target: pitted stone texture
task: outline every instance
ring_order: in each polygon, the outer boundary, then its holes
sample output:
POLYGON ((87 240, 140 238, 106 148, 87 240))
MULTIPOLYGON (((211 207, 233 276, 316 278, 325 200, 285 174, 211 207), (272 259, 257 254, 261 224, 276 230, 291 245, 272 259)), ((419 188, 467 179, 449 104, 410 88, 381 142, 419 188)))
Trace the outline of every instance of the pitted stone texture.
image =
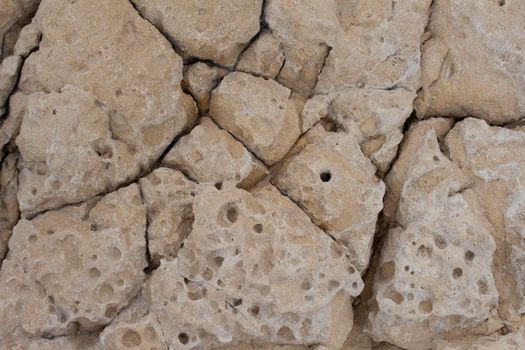
POLYGON ((192 210, 193 197, 196 193, 197 189, 197 185, 186 178, 183 174, 178 171, 166 168, 159 168, 146 177, 142 178, 139 182, 147 209, 148 221, 149 225, 147 230, 149 251, 153 262, 158 264, 161 258, 175 257, 183 241, 191 231, 194 218, 192 210))
POLYGON ((263 0, 220 0, 211 2, 200 0, 195 1, 177 0, 131 0, 135 5, 142 15, 150 21, 165 34, 185 58, 196 57, 202 59, 207 59, 224 66, 233 66, 242 50, 259 31, 260 26, 259 21, 262 9, 263 0))
MULTIPOLYGON (((453 126, 453 120, 444 118, 432 118, 427 120, 418 122, 411 126, 404 136, 405 141, 402 144, 398 153, 398 157, 395 164, 389 172, 385 180, 388 190, 385 197, 383 213, 389 222, 394 225, 397 224, 397 211, 404 185, 413 162, 413 155, 421 148, 425 141, 427 131, 433 130, 441 144, 447 134, 453 126)), ((455 175, 462 177, 454 168, 455 175)))
POLYGON ((267 174, 265 166, 257 159, 238 141, 227 132, 221 129, 211 120, 207 118, 203 118, 198 126, 193 129, 190 134, 181 138, 163 160, 163 164, 169 167, 181 170, 191 178, 199 182, 208 182, 216 184, 221 184, 225 182, 233 182, 239 187, 248 188, 253 186, 267 174))
POLYGON ((510 320, 515 319, 520 314, 525 313, 525 159, 525 132, 496 127, 490 127, 485 121, 469 118, 459 123, 450 131, 445 140, 451 158, 468 176, 479 203, 483 207, 485 215, 495 229, 494 235, 497 245, 494 264, 496 282, 500 295, 500 303, 499 314, 510 320))
POLYGON ((29 278, 45 289, 47 296, 60 312, 65 325, 77 324, 83 330, 91 330, 109 323, 122 307, 128 304, 131 299, 140 289, 144 276, 143 270, 146 266, 146 209, 141 201, 138 185, 132 185, 102 197, 87 202, 79 206, 72 206, 53 211, 48 211, 30 220, 21 219, 14 228, 12 237, 9 243, 10 254, 20 261, 29 278))
MULTIPOLYGON (((81 0, 73 2, 54 0, 47 0, 42 3, 34 20, 42 34, 40 48, 26 59, 20 79, 20 88, 27 94, 42 91, 58 91, 69 83, 91 94, 94 98, 102 103, 111 115, 109 125, 104 131, 111 129, 114 138, 125 144, 134 155, 135 166, 148 167, 159 157, 175 136, 193 122, 196 112, 192 99, 183 93, 180 86, 182 75, 182 59, 174 53, 170 45, 155 28, 139 16, 130 3, 124 0, 107 0, 97 1, 81 0)), ((23 209, 36 212, 56 207, 44 204, 23 209)), ((76 144, 68 144, 63 147, 72 148, 76 144)), ((59 111, 62 105, 53 106, 59 111)), ((79 193, 77 197, 89 198, 79 193)), ((48 134, 47 138, 53 138, 53 134, 48 134)), ((111 168, 105 173, 111 175, 111 168)), ((65 171, 61 168, 55 171, 65 171)))
POLYGON ((140 170, 135 151, 133 151, 112 132, 112 113, 102 103, 86 92, 68 84, 59 92, 44 93, 40 92, 28 95, 19 135, 16 140, 21 155, 18 199, 23 215, 30 215, 47 208, 56 208, 69 203, 75 203, 91 197, 105 190, 111 190, 121 183, 128 181, 138 175, 140 170))
POLYGON ((236 67, 237 70, 261 76, 268 79, 275 79, 283 66, 285 59, 281 43, 268 31, 264 30, 252 44, 251 46, 244 51, 236 67))
POLYGON ((385 91, 370 89, 347 89, 327 95, 331 101, 329 118, 346 131, 355 134, 363 152, 376 166, 382 175, 390 168, 391 163, 397 154, 398 146, 403 138, 402 130, 405 122, 413 111, 412 103, 416 95, 403 89, 398 89, 390 91, 385 91))
POLYGON ((333 241, 312 223, 303 212, 271 186, 266 186, 253 193, 233 188, 224 188, 218 191, 211 185, 197 193, 193 208, 195 219, 192 232, 186 240, 176 259, 170 262, 164 261, 146 284, 145 296, 161 325, 166 341, 170 347, 190 349, 194 348, 205 349, 245 342, 288 344, 304 344, 327 343, 337 349, 341 346, 352 325, 350 297, 359 295, 363 285, 359 274, 350 261, 346 249, 333 241))
POLYGON ((436 0, 433 4, 429 28, 431 38, 424 43, 422 50, 422 76, 423 88, 415 105, 419 118, 434 116, 461 117, 474 116, 498 124, 516 120, 525 115, 525 31, 525 2, 519 1, 436 0))
POLYGON ((374 299, 376 306, 369 315, 372 334, 375 340, 388 342, 407 349, 430 349, 433 340, 454 329, 464 329, 481 322, 490 316, 490 311, 497 305, 498 295, 492 274, 492 258, 495 248, 489 224, 483 217, 472 196, 472 190, 465 189, 466 179, 462 172, 441 153, 435 131, 429 128, 422 135, 417 148, 408 157, 408 169, 404 177, 397 212, 397 222, 401 225, 390 230, 381 252, 380 265, 374 284, 374 299))
POLYGON ((428 17, 429 0, 415 0, 392 2, 383 0, 361 1, 341 1, 337 0, 319 1, 315 0, 299 1, 271 0, 267 2, 266 19, 271 30, 279 40, 296 49, 307 46, 323 45, 331 48, 317 83, 316 91, 325 93, 345 87, 362 87, 384 89, 395 86, 404 88, 414 92, 419 88, 420 68, 420 42, 428 17))
POLYGON ((12 54, 13 47, 14 47, 22 27, 30 21, 31 17, 37 9, 40 2, 40 0, 2 0, 0 3, 0 62, 6 57, 12 54))
POLYGON ((103 350, 122 350, 130 348, 140 350, 149 350, 153 349, 162 350, 169 350, 164 340, 160 326, 156 318, 153 314, 149 314, 139 319, 126 322, 114 322, 103 330, 100 336, 100 342, 103 350))
POLYGON ((4 345, 0 344, 0 349, 5 350, 55 350, 59 349, 70 350, 103 350, 103 348, 99 345, 97 337, 93 335, 72 335, 74 336, 58 337, 53 339, 37 338, 30 338, 13 342, 9 342, 4 345))
POLYGON ((202 62, 198 62, 184 67, 184 76, 183 85, 196 101, 201 115, 205 115, 208 111, 211 91, 217 86, 219 82, 228 72, 226 69, 214 66, 211 66, 202 62))
POLYGON ((525 335, 522 329, 515 332, 504 335, 495 334, 477 339, 473 341, 469 338, 456 341, 437 341, 434 347, 435 350, 520 350, 525 348, 525 335))
POLYGON ((16 195, 18 187, 18 183, 17 178, 18 174, 17 165, 17 156, 13 154, 9 154, 3 161, 0 168, 0 262, 3 258, 7 250, 7 244, 12 232, 12 229, 18 220, 19 216, 19 207, 16 195))
POLYGON ((0 348, 11 341, 28 337, 45 335, 49 336, 61 334, 73 331, 73 329, 68 329, 65 319, 60 309, 56 307, 48 297, 43 287, 34 281, 24 269, 21 260, 11 255, 3 261, 0 271, 0 348))
POLYGON ((298 112, 293 102, 290 98, 290 90, 274 81, 239 72, 235 72, 226 76, 221 83, 212 93, 209 115, 223 128, 231 133, 268 165, 272 164, 283 158, 300 134, 298 112))
POLYGON ((301 207, 309 216, 313 222, 350 250, 352 262, 361 273, 368 266, 378 213, 381 211, 385 185, 374 175, 376 169, 361 151, 356 137, 351 133, 326 131, 319 124, 305 136, 306 142, 298 153, 287 158, 282 166, 272 180, 277 187, 301 207))

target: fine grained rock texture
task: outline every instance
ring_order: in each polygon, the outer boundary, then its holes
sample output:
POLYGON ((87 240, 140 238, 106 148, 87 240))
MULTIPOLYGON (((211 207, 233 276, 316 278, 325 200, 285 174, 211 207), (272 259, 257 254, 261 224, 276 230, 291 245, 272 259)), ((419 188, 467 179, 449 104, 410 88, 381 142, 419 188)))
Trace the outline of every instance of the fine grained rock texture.
POLYGON ((415 105, 419 117, 439 116, 456 117, 474 116, 498 124, 518 119, 525 115, 525 35, 523 29, 525 25, 525 2, 519 1, 435 0, 433 4, 429 28, 429 38, 422 47, 423 88, 415 105))
POLYGON ((259 21, 263 0, 220 0, 211 2, 199 0, 194 1, 178 0, 174 1, 168 0, 132 0, 139 11, 143 15, 163 32, 181 52, 183 56, 189 58, 194 57, 210 60, 220 65, 229 66, 234 65, 241 51, 259 31, 260 26, 259 21))
POLYGON ((0 0, 0 350, 179 350, 523 350, 525 344, 525 2, 515 0, 0 0))

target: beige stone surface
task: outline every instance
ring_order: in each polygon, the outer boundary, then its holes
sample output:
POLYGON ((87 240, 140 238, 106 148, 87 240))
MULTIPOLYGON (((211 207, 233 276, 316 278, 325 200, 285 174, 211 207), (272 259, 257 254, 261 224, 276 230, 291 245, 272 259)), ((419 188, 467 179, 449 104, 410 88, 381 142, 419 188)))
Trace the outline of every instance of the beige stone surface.
MULTIPOLYGON (((35 147, 42 153, 37 161, 44 162, 51 174, 68 172, 64 165, 54 164, 45 158, 62 153, 72 157, 81 157, 76 160, 84 169, 72 167, 76 178, 71 181, 72 187, 67 194, 42 188, 43 192, 52 191, 47 196, 34 201, 30 193, 32 187, 42 187, 41 177, 34 181, 23 182, 20 187, 21 206, 24 213, 30 214, 87 199, 107 187, 114 190, 116 182, 120 184, 136 176, 138 169, 148 167, 159 157, 175 136, 192 123, 195 115, 194 102, 182 92, 180 85, 182 78, 182 60, 172 49, 169 43, 155 28, 139 16, 129 2, 122 0, 106 0, 94 2, 86 0, 71 2, 48 0, 42 3, 34 20, 43 35, 39 49, 26 59, 20 80, 20 89, 27 94, 35 94, 30 100, 41 100, 43 92, 48 93, 49 102, 28 102, 27 114, 44 112, 38 108, 45 108, 51 123, 59 123, 61 115, 70 119, 70 126, 49 124, 48 130, 31 128, 26 143, 32 143, 40 137, 48 140, 46 145, 19 145, 19 147, 35 147), (88 137, 92 143, 100 138, 99 144, 86 148, 85 138, 74 134, 75 113, 94 114, 87 118, 82 115, 82 122, 98 124, 88 137), (69 84, 90 94, 97 103, 91 108, 92 102, 79 102, 85 95, 60 99, 56 94, 67 89, 69 84), (99 148, 100 160, 93 164, 85 155, 92 155, 92 147, 99 148), (103 163, 108 164, 107 168, 102 167, 102 179, 91 172, 103 163), (91 34, 90 28, 99 28, 98 35, 91 34), (116 156, 114 165, 108 159, 116 156), (66 128, 60 137, 60 127, 66 128), (71 149, 78 149, 79 154, 75 154, 71 149), (82 111, 81 106, 93 112, 82 111), (122 150, 112 149, 114 145, 122 150)), ((71 180, 66 176, 57 180, 63 185, 71 180)), ((44 182, 52 182, 51 176, 47 176, 44 182)), ((77 132, 88 131, 79 126, 77 132)), ((61 156, 59 162, 68 161, 61 156)))
POLYGON ((194 57, 211 60, 218 64, 226 66, 233 66, 242 50, 259 31, 260 26, 259 21, 263 0, 219 0, 211 2, 199 0, 193 1, 179 0, 175 1, 157 0, 131 0, 135 5, 142 15, 150 21, 162 31, 185 57, 189 58, 194 57))
POLYGON ((424 43, 422 51, 423 88, 415 105, 419 117, 439 116, 462 117, 474 116, 498 124, 520 119, 525 113, 525 34, 523 30, 525 23, 525 2, 519 1, 436 0, 433 4, 431 17, 428 29, 430 39, 424 43))
POLYGON ((364 271, 369 261, 378 213, 382 210, 382 200, 385 189, 384 184, 375 177, 375 168, 360 150, 356 137, 350 133, 325 131, 320 125, 308 135, 303 149, 296 154, 287 158, 272 180, 278 188, 300 206, 309 216, 313 222, 336 240, 349 249, 352 262, 360 272, 364 271))
POLYGON ((0 0, 0 350, 183 350, 525 350, 525 3, 520 0, 75 0, 0 0))
POLYGON ((346 249, 332 240, 311 222, 303 212, 271 186, 264 187, 253 193, 233 188, 224 188, 219 191, 211 185, 197 193, 193 208, 195 219, 192 230, 175 260, 163 262, 146 284, 145 295, 160 323, 169 347, 208 348, 250 340, 265 343, 305 344, 328 343, 335 348, 344 341, 352 325, 350 297, 358 295, 362 288, 361 278, 349 259, 346 249))
MULTIPOLYGON (((424 126, 420 136, 411 139, 418 144, 413 153, 409 154, 406 162, 396 163, 393 170, 408 164, 408 168, 404 174, 397 208, 396 221, 399 226, 391 229, 382 248, 379 268, 374 281, 374 300, 376 307, 369 315, 373 338, 378 341, 386 341, 407 349, 431 349, 433 339, 457 328, 466 328, 477 324, 489 317, 491 310, 497 306, 498 296, 492 272, 492 261, 496 245, 491 234, 491 226, 483 217, 480 209, 472 198, 472 191, 465 188, 467 184, 466 178, 459 168, 443 155, 439 147, 435 129, 424 126)), ((403 152, 416 146, 404 148, 403 152)))
POLYGON ((183 137, 176 144, 167 154, 163 160, 163 164, 169 167, 178 169, 200 183, 205 182, 221 185, 225 182, 234 182, 238 187, 248 188, 253 186, 267 174, 266 166, 256 158, 238 141, 226 131, 221 129, 209 118, 202 118, 200 124, 193 129, 190 134, 183 137))
POLYGON ((209 115, 224 129, 228 130, 250 150, 267 164, 270 165, 283 158, 299 136, 299 116, 294 103, 290 98, 291 91, 273 80, 267 80, 261 77, 255 77, 248 74, 235 72, 227 75, 212 93, 209 115))
POLYGON ((159 168, 139 181, 145 205, 147 209, 148 223, 147 231, 149 252, 151 258, 156 264, 160 263, 161 258, 175 257, 184 240, 192 230, 192 225, 194 218, 192 207, 194 197, 198 188, 196 184, 189 180, 181 172, 166 168, 159 168))
MULTIPOLYGON (((100 198, 96 198, 78 206, 71 206, 55 211, 48 211, 30 220, 21 219, 14 228, 12 237, 9 243, 9 253, 5 263, 11 260, 18 262, 29 280, 36 284, 43 294, 42 298, 51 304, 52 308, 43 307, 41 311, 47 317, 58 313, 60 324, 56 335, 65 334, 73 327, 77 327, 81 330, 93 330, 110 322, 121 309, 139 292, 144 276, 143 270, 146 266, 146 209, 141 200, 139 187, 134 184, 100 198)), ((36 336, 49 334, 48 330, 32 329, 27 331, 36 336)), ((32 319, 31 313, 36 311, 32 308, 23 317, 32 319)), ((21 294, 17 302, 24 302, 25 298, 21 294)), ((4 278, 2 284, 8 284, 4 278)))
POLYGON ((211 66, 202 62, 198 62, 184 67, 184 76, 183 85, 196 101, 200 114, 205 115, 208 111, 211 91, 217 86, 219 82, 228 72, 226 69, 215 66, 211 66))

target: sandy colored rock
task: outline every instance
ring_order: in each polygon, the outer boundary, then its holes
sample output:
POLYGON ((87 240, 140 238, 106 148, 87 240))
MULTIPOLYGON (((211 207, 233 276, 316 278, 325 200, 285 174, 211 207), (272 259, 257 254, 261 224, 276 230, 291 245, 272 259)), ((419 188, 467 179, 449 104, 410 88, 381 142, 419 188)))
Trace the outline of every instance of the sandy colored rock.
MULTIPOLYGON (((492 259, 496 246, 492 237, 490 224, 482 217, 480 209, 472 199, 471 190, 465 189, 467 181, 461 170, 441 153, 435 130, 431 128, 422 133, 419 145, 408 157, 408 169, 405 173, 397 210, 397 222, 399 226, 391 229, 382 248, 379 269, 375 277, 374 290, 375 309, 369 315, 373 337, 377 341, 385 341, 407 349, 431 349, 433 339, 442 337, 446 332, 475 325, 489 317, 491 310, 497 306, 498 296, 492 273, 492 259)), ((411 148, 406 146, 402 152, 411 148)))
POLYGON ((237 70, 261 76, 267 79, 275 79, 281 70, 285 59, 281 43, 268 31, 264 30, 260 34, 256 40, 244 51, 236 67, 237 70))
POLYGON ((523 330, 519 330, 502 336, 496 333, 490 336, 484 337, 472 341, 471 339, 464 339, 456 341, 438 341, 435 345, 435 350, 514 350, 519 350, 525 348, 525 335, 523 330))
POLYGON ((315 95, 310 98, 306 100, 301 113, 301 132, 304 133, 306 132, 322 119, 328 116, 329 112, 330 104, 330 99, 325 95, 315 95))
POLYGON ((331 102, 329 118, 349 133, 356 135, 363 152, 376 165, 381 175, 386 173, 397 153, 398 147, 403 137, 403 127, 413 110, 412 103, 416 95, 403 89, 397 89, 390 91, 385 91, 370 89, 346 89, 328 95, 331 102))
POLYGON ((164 33, 185 58, 197 57, 201 59, 210 60, 218 64, 226 66, 233 66, 242 50, 259 31, 260 26, 259 22, 263 0, 243 0, 215 1, 211 3, 207 1, 190 1, 180 0, 176 1, 156 0, 132 0, 140 13, 164 33))
POLYGON ((494 264, 494 272, 498 289, 500 293, 500 304, 499 311, 501 315, 509 320, 515 320, 518 315, 525 313, 525 216, 525 132, 517 131, 496 127, 490 127, 485 121, 469 118, 455 125, 446 137, 445 142, 451 158, 468 176, 473 190, 487 218, 492 224, 497 247, 494 264))
POLYGON ((12 54, 13 47, 17 40, 19 34, 24 25, 28 23, 38 7, 40 0, 0 0, 0 63, 3 58, 7 57, 12 54))
POLYGON ((349 249, 352 261, 360 273, 365 270, 369 262, 377 217, 382 208, 382 200, 385 189, 384 184, 375 177, 375 168, 360 150, 357 140, 353 134, 342 132, 328 132, 319 126, 310 131, 315 135, 307 135, 308 140, 301 151, 287 159, 272 180, 279 189, 288 196, 304 210, 316 225, 320 227, 336 240, 349 249))
MULTIPOLYGON (((55 335, 66 334, 66 327, 78 327, 82 330, 93 330, 110 322, 117 313, 139 292, 144 276, 143 270, 146 266, 146 209, 141 201, 138 185, 131 185, 103 197, 94 199, 79 206, 71 206, 55 211, 48 211, 30 220, 21 219, 14 228, 12 237, 9 243, 9 254, 6 261, 16 259, 23 268, 28 278, 36 283, 45 293, 43 297, 49 300, 60 317, 61 324, 64 328, 55 335)), ((31 333, 41 337, 44 333, 31 333)), ((42 312, 52 312, 45 307, 42 312)))
POLYGON ((253 186, 267 174, 265 166, 257 159, 238 141, 226 131, 221 129, 209 118, 203 118, 198 126, 193 129, 190 134, 182 137, 163 159, 163 165, 180 170, 191 178, 199 182, 207 182, 215 184, 221 184, 225 182, 234 182, 238 187, 248 188, 253 186))
POLYGON ((24 58, 28 56, 31 52, 33 50, 37 48, 40 42, 41 37, 41 33, 37 25, 32 22, 22 28, 20 32, 15 45, 13 49, 15 55, 20 56, 24 58))
POLYGON ((0 118, 5 112, 5 104, 9 97, 11 93, 14 89, 17 81, 20 68, 21 68, 22 60, 20 56, 10 56, 2 61, 0 65, 0 118))
POLYGON ((433 2, 432 13, 429 25, 430 39, 423 44, 422 52, 423 88, 415 105, 419 118, 435 116, 462 117, 474 116, 498 124, 516 120, 525 115, 525 34, 522 29, 525 25, 525 3, 521 1, 479 1, 439 0, 433 2))
POLYGON ((321 45, 331 48, 317 83, 316 91, 326 93, 345 87, 388 89, 394 86, 404 88, 414 92, 419 88, 420 66, 420 42, 428 17, 430 0, 415 0, 396 2, 377 0, 363 2, 330 0, 326 1, 299 1, 270 0, 266 6, 266 19, 272 32, 280 40, 296 50, 306 46, 321 45))
POLYGON ((91 335, 72 335, 74 336, 58 337, 53 339, 37 338, 32 338, 8 343, 4 345, 0 349, 5 350, 54 350, 58 349, 85 350, 102 350, 103 348, 99 345, 97 336, 91 335))
POLYGON ((187 90, 193 97, 197 103, 200 115, 205 115, 208 111, 211 91, 217 86, 219 82, 228 72, 226 69, 215 66, 211 66, 202 62, 198 62, 184 67, 184 78, 183 83, 187 90))
POLYGON ((221 83, 212 93, 209 115, 224 129, 228 130, 250 150, 267 164, 270 165, 283 158, 296 140, 300 136, 298 112, 295 107, 294 102, 290 100, 290 90, 281 85, 275 81, 253 76, 248 74, 235 72, 226 76, 221 83))
POLYGON ((161 325, 168 346, 173 347, 207 349, 224 345, 253 341, 261 343, 302 344, 328 343, 336 349, 343 342, 352 325, 350 297, 358 295, 362 287, 360 276, 350 261, 345 248, 333 241, 310 221, 306 215, 274 188, 267 186, 252 194, 241 189, 227 188, 217 191, 212 185, 196 194, 193 210, 195 217, 193 228, 177 258, 170 262, 164 261, 146 284, 145 296, 161 325), (181 314, 187 315, 184 319, 179 318, 181 314))
MULTIPOLYGON (((78 159, 88 168, 75 170, 76 178, 73 183, 79 184, 80 178, 90 191, 82 187, 70 190, 67 196, 59 191, 53 198, 30 203, 24 196, 31 191, 31 187, 41 187, 40 183, 24 182, 20 188, 23 213, 33 213, 89 198, 106 186, 113 189, 115 183, 122 183, 137 173, 137 168, 148 167, 159 157, 175 136, 192 123, 195 116, 195 107, 191 98, 183 93, 180 86, 182 75, 182 60, 154 27, 140 17, 128 1, 122 0, 107 0, 95 2, 84 0, 70 2, 47 0, 42 3, 34 20, 42 34, 40 48, 26 59, 20 81, 20 89, 27 94, 43 91, 49 92, 50 98, 70 84, 90 94, 94 100, 99 101, 92 113, 101 114, 96 110, 105 109, 107 115, 106 126, 89 135, 90 139, 102 138, 101 157, 107 159, 113 155, 125 157, 126 152, 133 156, 131 161, 119 160, 125 164, 125 169, 118 169, 110 165, 104 172, 103 177, 120 178, 112 183, 92 176, 88 159, 78 159), (107 143, 108 134, 114 142, 128 151, 113 150, 107 143), (99 35, 91 34, 91 28, 99 28, 99 35), (127 173, 124 177, 117 173, 127 173)), ((60 118, 61 111, 78 108, 87 103, 79 103, 77 99, 66 101, 59 99, 48 103, 50 118, 60 118)), ((50 139, 50 144, 61 138, 73 137, 69 128, 66 135, 60 136, 31 128, 28 132, 32 138, 40 137, 50 139)), ((72 149, 84 147, 81 137, 77 142, 70 140, 61 145, 56 144, 55 154, 66 154, 72 149)), ((49 173, 60 173, 69 171, 62 165, 46 163, 49 173)), ((50 129, 60 127, 60 125, 49 125, 50 129)), ((43 103, 35 103, 43 108, 43 103)), ((38 159, 41 163, 47 159, 38 159)))
POLYGON ((166 168, 159 168, 139 181, 147 210, 148 220, 148 229, 147 229, 149 253, 153 262, 158 265, 161 258, 175 257, 184 240, 192 230, 192 226, 194 219, 192 208, 193 199, 197 190, 197 185, 186 178, 183 174, 178 171, 166 168))
POLYGON ((9 154, 3 161, 0 170, 0 251, 0 260, 4 257, 7 250, 7 244, 12 232, 13 227, 19 219, 19 210, 18 201, 16 196, 18 185, 17 178, 18 174, 17 165, 17 156, 13 154, 9 154))
POLYGON ((163 338, 159 323, 154 315, 149 314, 137 320, 126 322, 117 322, 112 324, 104 329, 100 336, 102 349, 109 350, 116 350, 134 348, 132 349, 149 350, 153 349, 164 350, 169 350, 163 338))

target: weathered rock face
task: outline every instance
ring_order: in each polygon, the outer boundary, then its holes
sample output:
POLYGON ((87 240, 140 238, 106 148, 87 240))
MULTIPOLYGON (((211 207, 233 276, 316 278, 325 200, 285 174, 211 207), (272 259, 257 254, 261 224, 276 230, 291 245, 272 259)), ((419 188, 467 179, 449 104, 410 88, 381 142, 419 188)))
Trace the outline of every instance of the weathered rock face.
POLYGON ((525 114, 525 34, 522 29, 525 25, 525 3, 518 1, 479 1, 439 0, 433 3, 432 14, 429 25, 429 40, 424 43, 422 51, 423 87, 415 106, 419 117, 440 116, 462 117, 475 116, 499 124, 518 119, 525 114))
POLYGON ((383 340, 408 349, 431 349, 432 339, 455 329, 475 325, 489 317, 491 309, 497 305, 498 297, 491 268, 493 255, 496 247, 491 234, 491 227, 481 214, 480 209, 472 199, 472 191, 465 188, 467 181, 462 171, 441 153, 434 129, 423 126, 422 132, 414 131, 414 137, 408 139, 408 146, 402 151, 414 149, 406 161, 394 164, 393 174, 403 174, 397 210, 396 220, 399 226, 390 230, 381 252, 380 265, 374 284, 376 310, 369 313, 373 337, 377 340, 383 340))
POLYGON ((298 113, 293 102, 290 98, 290 90, 272 80, 268 80, 243 73, 236 73, 228 74, 212 93, 209 115, 223 128, 229 131, 247 147, 267 164, 270 165, 283 158, 300 135, 298 113))
POLYGON ((336 0, 322 1, 311 0, 298 2, 294 1, 270 0, 266 10, 266 19, 275 36, 295 49, 306 46, 314 47, 322 44, 331 47, 317 84, 316 91, 325 93, 344 87, 361 87, 385 89, 395 86, 414 91, 418 88, 419 81, 420 39, 427 21, 430 0, 415 0, 396 2, 377 0, 363 2, 355 1, 340 1, 336 0))
MULTIPOLYGON (((146 266, 146 209, 141 201, 138 185, 132 185, 102 197, 91 200, 79 206, 65 208, 55 211, 49 211, 30 220, 21 219, 14 228, 12 237, 9 243, 9 253, 4 264, 11 263, 15 266, 19 266, 18 273, 4 276, 1 284, 10 288, 9 278, 20 279, 24 278, 34 284, 31 293, 41 293, 40 300, 44 300, 51 306, 30 307, 20 314, 20 327, 33 336, 66 334, 74 330, 75 326, 83 330, 90 330, 109 323, 122 307, 128 304, 132 297, 138 293, 144 277, 143 270, 146 266), (59 324, 49 324, 52 317, 58 318, 59 324), (29 329, 26 325, 28 319, 35 323, 29 329), (37 308, 41 314, 33 316, 37 308)), ((4 304, 6 317, 13 316, 9 302, 4 304)), ((16 296, 13 303, 24 303, 25 298, 23 293, 16 296)), ((12 322, 1 322, 6 326, 12 322)))
POLYGON ((450 131, 445 140, 451 158, 468 176, 474 193, 483 209, 485 215, 492 225, 497 246, 494 264, 494 271, 498 289, 501 295, 499 312, 508 319, 512 319, 525 312, 525 203, 525 132, 509 130, 497 127, 491 127, 481 120, 470 118, 459 123, 450 131))
POLYGON ((367 158, 363 155, 353 134, 328 132, 319 126, 306 137, 304 148, 296 154, 289 157, 272 180, 279 189, 285 193, 309 215, 313 222, 350 250, 352 261, 361 273, 368 264, 374 235, 377 216, 382 208, 382 201, 385 185, 374 176, 375 168, 367 158))
POLYGON ((211 186, 200 191, 195 198, 193 209, 195 219, 192 230, 176 259, 170 262, 165 261, 146 284, 145 295, 159 321, 168 345, 175 348, 205 348, 236 343, 242 340, 276 343, 327 343, 335 347, 345 339, 351 317, 351 310, 346 303, 360 292, 362 284, 359 274, 350 261, 347 251, 310 222, 303 212, 269 185, 251 194, 240 189, 224 188, 219 191, 211 186))
POLYGON ((263 0, 243 0, 215 1, 211 3, 207 1, 190 1, 180 0, 176 1, 156 0, 132 0, 139 11, 160 30, 168 36, 185 57, 189 58, 193 57, 210 60, 220 65, 229 66, 234 65, 240 52, 259 31, 259 19, 262 9, 263 0))
POLYGON ((139 181, 141 187, 142 193, 147 208, 148 224, 149 222, 147 231, 149 252, 153 261, 158 264, 161 258, 175 257, 177 253, 184 240, 191 231, 194 218, 192 207, 193 199, 197 190, 197 185, 189 180, 180 172, 166 168, 159 168, 139 181))
POLYGON ((0 350, 169 350, 176 349, 231 350, 525 350, 525 4, 519 0, 215 0, 0 0, 0 350))
POLYGON ((207 118, 203 118, 198 126, 194 128, 190 134, 182 137, 162 161, 166 166, 178 169, 199 182, 210 182, 219 186, 225 182, 232 182, 241 187, 248 188, 253 186, 267 174, 265 166, 257 159, 238 141, 226 131, 222 130, 211 120, 207 118))
POLYGON ((87 199, 107 188, 111 189, 136 175, 141 167, 147 167, 158 158, 174 137, 192 122, 195 113, 193 101, 181 91, 182 63, 169 44, 151 25, 141 18, 126 0, 106 0, 94 3, 86 0, 71 2, 48 0, 41 4, 35 21, 43 35, 39 50, 26 59, 19 86, 24 93, 31 94, 24 116, 28 123, 32 122, 31 114, 44 115, 49 128, 34 129, 22 126, 22 135, 17 141, 19 148, 27 150, 21 157, 25 167, 19 195, 23 214, 30 214, 87 199), (63 162, 69 163, 69 157, 76 158, 77 165, 68 170, 63 162), (88 28, 99 28, 99 34, 93 35, 88 28), (60 191, 55 191, 69 182, 71 187, 60 191), (27 163, 45 168, 35 171, 27 163), (47 139, 45 143, 35 144, 36 139, 47 139), (31 192, 33 187, 38 189, 36 199, 31 192), (30 148, 41 154, 31 154, 30 148), (84 130, 88 124, 92 131, 84 130), (77 88, 67 88, 70 84, 77 88))

